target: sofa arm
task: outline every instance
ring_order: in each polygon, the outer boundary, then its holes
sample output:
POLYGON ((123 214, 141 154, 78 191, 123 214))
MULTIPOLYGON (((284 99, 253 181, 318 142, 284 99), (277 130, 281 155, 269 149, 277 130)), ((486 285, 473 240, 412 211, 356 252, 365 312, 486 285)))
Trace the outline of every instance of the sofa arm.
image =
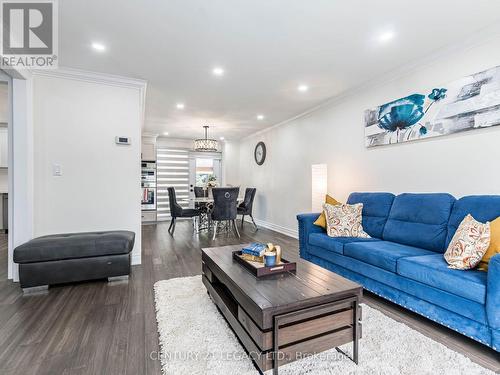
POLYGON ((496 254, 490 259, 488 268, 487 283, 486 310, 489 324, 491 328, 498 330, 500 329, 500 254, 496 254))
POLYGON ((317 219, 320 213, 307 213, 297 215, 298 224, 299 228, 299 252, 301 258, 305 258, 307 251, 308 238, 311 233, 320 233, 326 231, 322 228, 313 224, 317 219))

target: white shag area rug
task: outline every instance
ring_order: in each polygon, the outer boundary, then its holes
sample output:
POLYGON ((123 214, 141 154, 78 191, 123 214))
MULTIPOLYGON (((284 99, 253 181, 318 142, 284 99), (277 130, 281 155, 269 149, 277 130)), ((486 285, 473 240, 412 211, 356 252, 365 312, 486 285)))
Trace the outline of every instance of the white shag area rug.
MULTIPOLYGON (((254 375, 258 373, 231 329, 207 293, 200 276, 161 280, 154 285, 157 319, 161 352, 153 358, 161 360, 163 373, 180 375, 211 374, 215 375, 250 374, 254 375)), ((279 371, 281 375, 314 374, 400 374, 493 375, 493 372, 474 363, 462 355, 455 352, 401 323, 395 321, 369 306, 363 305, 363 337, 360 342, 359 362, 358 366, 334 349, 281 366, 279 371)), ((352 346, 348 344, 340 348, 350 354, 352 346)))

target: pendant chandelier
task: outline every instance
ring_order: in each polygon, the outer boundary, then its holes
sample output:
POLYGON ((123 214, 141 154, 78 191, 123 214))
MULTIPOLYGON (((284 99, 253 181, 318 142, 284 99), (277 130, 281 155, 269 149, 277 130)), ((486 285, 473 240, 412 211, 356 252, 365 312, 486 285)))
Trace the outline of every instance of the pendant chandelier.
POLYGON ((209 139, 208 136, 208 132, 209 126, 205 125, 203 127, 205 131, 205 138, 201 139, 196 139, 194 142, 194 150, 197 151, 209 152, 213 152, 217 151, 218 147, 218 142, 214 139, 209 139))

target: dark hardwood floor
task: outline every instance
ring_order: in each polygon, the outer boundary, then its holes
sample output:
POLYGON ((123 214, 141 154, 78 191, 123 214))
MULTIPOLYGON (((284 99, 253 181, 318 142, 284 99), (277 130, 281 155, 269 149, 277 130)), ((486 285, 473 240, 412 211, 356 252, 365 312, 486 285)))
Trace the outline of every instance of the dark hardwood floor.
MULTIPOLYGON (((208 234, 194 235, 189 221, 178 222, 173 238, 167 231, 168 223, 144 226, 142 232, 143 244, 142 265, 133 267, 129 281, 109 283, 105 281, 98 281, 51 287, 46 294, 23 296, 18 284, 6 280, 7 258, 6 235, 0 235, 0 374, 52 374, 161 374, 159 361, 151 359, 151 353, 159 350, 154 304, 153 285, 158 280, 201 274, 201 247, 218 246, 255 241, 281 244, 288 259, 296 259, 298 255, 298 240, 264 229, 254 232, 251 225, 245 224, 240 241, 231 235, 221 235, 213 242, 208 234)), ((375 296, 365 293, 365 302, 397 320, 401 321, 451 348, 468 356, 473 360, 496 371, 500 371, 497 353, 490 349, 375 296)))

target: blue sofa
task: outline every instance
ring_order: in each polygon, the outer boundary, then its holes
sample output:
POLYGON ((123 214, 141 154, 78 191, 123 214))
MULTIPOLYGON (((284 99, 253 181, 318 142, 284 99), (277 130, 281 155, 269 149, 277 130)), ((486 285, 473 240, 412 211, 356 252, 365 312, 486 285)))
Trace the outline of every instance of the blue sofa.
POLYGON ((313 224, 320 213, 298 215, 300 253, 301 257, 359 283, 366 289, 493 348, 500 352, 500 253, 491 259, 488 272, 473 270, 462 271, 449 269, 443 255, 459 224, 468 213, 481 222, 490 221, 500 216, 500 196, 467 196, 457 200, 452 195, 443 193, 419 194, 406 193, 395 196, 390 193, 351 193, 348 204, 363 203, 363 228, 372 237, 367 239, 346 237, 336 238, 329 237, 323 229, 313 224))

